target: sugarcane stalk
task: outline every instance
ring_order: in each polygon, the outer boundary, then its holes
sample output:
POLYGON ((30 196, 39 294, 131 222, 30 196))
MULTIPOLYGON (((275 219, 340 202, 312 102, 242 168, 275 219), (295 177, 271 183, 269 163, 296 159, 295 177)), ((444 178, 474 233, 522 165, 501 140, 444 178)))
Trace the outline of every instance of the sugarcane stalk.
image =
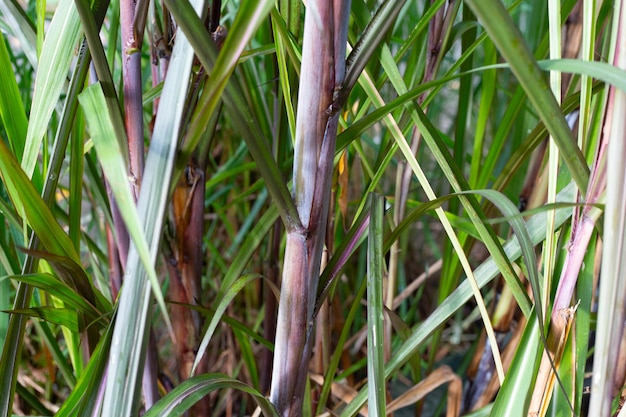
POLYGON ((330 197, 332 173, 340 104, 337 100, 340 94, 345 73, 345 55, 350 2, 338 0, 332 2, 316 0, 308 2, 305 18, 301 74, 294 149, 293 194, 302 228, 288 229, 279 307, 270 398, 282 417, 301 415, 312 341, 313 315, 317 292, 330 197))

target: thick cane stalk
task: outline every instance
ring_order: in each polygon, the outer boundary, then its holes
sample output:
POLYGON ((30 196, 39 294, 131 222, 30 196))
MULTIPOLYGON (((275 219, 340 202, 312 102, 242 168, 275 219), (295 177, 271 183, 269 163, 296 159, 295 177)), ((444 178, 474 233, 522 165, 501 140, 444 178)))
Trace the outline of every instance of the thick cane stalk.
POLYGON ((328 212, 339 106, 336 100, 341 90, 345 72, 345 50, 350 2, 339 0, 331 2, 318 0, 308 2, 305 19, 301 74, 296 129, 294 168, 294 198, 303 229, 288 231, 279 308, 271 391, 270 398, 282 416, 300 416, 311 350, 312 321, 318 282, 328 212))

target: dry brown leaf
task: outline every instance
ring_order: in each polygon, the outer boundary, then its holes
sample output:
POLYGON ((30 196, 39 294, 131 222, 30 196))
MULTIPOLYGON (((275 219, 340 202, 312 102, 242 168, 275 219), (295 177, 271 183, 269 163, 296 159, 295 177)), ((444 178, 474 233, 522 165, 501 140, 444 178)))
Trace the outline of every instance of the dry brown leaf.
MULTIPOLYGON (((347 404, 351 402, 358 393, 358 391, 351 387, 345 384, 334 382, 331 385, 331 393, 342 401, 347 404)), ((310 379, 314 382, 321 386, 324 384, 324 376, 317 374, 310 374, 310 379)), ((367 406, 363 406, 360 411, 361 416, 368 417, 367 406)))
POLYGON ((389 403, 386 412, 390 413, 407 406, 415 403, 423 398, 437 388, 445 383, 449 383, 448 390, 448 404, 446 417, 459 417, 461 409, 462 387, 461 378, 453 372, 451 368, 447 366, 442 366, 434 371, 423 380, 389 403))

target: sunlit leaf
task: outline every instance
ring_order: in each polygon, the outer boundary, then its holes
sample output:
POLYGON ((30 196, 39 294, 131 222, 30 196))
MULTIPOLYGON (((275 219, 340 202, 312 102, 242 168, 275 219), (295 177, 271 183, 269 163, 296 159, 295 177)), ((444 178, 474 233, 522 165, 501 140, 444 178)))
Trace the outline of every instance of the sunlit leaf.
POLYGON ((167 312, 152 258, 149 253, 148 244, 141 228, 141 222, 130 187, 124 155, 120 148, 115 129, 107 109, 104 96, 99 84, 94 84, 85 90, 79 97, 91 130, 92 137, 99 159, 116 198, 116 202, 119 208, 128 231, 137 249, 143 265, 147 272, 156 298, 168 322, 167 312))
POLYGON ((21 164, 28 177, 32 177, 38 158, 42 142, 48 128, 49 122, 62 90, 66 83, 67 76, 80 36, 80 20, 73 0, 61 0, 48 29, 44 42, 36 79, 32 108, 30 112, 30 116, 23 158, 21 164))
POLYGON ((28 223, 33 229, 47 251, 53 254, 67 257, 79 264, 79 258, 69 238, 61 228, 33 185, 29 180, 17 161, 4 142, 0 140, 0 175, 7 190, 18 212, 24 211, 28 223))
POLYGON ((20 96, 17 84, 7 50, 4 36, 0 32, 0 86, 3 92, 0 96, 0 116, 13 151, 19 160, 22 156, 28 123, 21 96, 20 96))

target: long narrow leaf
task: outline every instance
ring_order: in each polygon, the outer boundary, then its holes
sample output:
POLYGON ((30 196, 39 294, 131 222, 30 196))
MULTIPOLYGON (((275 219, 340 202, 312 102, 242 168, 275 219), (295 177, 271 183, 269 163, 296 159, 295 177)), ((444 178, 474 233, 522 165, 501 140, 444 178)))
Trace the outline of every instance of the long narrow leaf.
POLYGON ((78 314, 77 314, 76 310, 68 308, 62 308, 47 306, 41 307, 34 307, 26 309, 22 309, 3 311, 4 313, 19 314, 34 318, 41 319, 50 323, 66 327, 71 331, 75 333, 78 333, 84 330, 79 324, 78 314))
MULTIPOLYGON (((154 264, 158 251, 165 215, 175 157, 185 104, 194 52, 184 34, 178 31, 162 94, 149 151, 138 203, 138 212, 141 213, 140 224, 150 248, 150 264, 154 264)), ((113 332, 108 374, 104 396, 102 416, 115 416, 124 417, 133 415, 139 400, 139 387, 138 380, 147 347, 150 289, 137 249, 133 244, 128 257, 125 285, 118 303, 118 318, 113 332)), ((194 0, 194 9, 199 12, 207 7, 202 0, 194 0)))
MULTIPOLYGON (((472 297, 470 283, 466 280, 460 284, 454 292, 432 313, 427 317, 413 333, 392 356, 385 368, 385 375, 388 377, 410 359, 410 358, 430 335, 472 297)), ((493 279, 500 272, 494 260, 490 257, 474 271, 478 286, 481 288, 493 279)), ((532 217, 525 224, 534 245, 545 239, 545 213, 541 213, 532 217)), ((364 387, 359 393, 346 407, 339 416, 344 417, 356 415, 367 399, 367 387, 364 387)), ((508 258, 513 262, 523 254, 516 238, 511 238, 502 246, 508 258)), ((571 184, 560 192, 557 201, 573 201, 574 195, 574 188, 571 184)), ((571 209, 557 209, 555 226, 559 226, 571 216, 571 209)), ((535 319, 529 324, 536 323, 535 319)))
POLYGON ((193 377, 185 381, 179 385, 153 406, 143 417, 177 417, 182 415, 194 404, 203 397, 215 390, 220 389, 235 389, 251 395, 266 417, 273 417, 278 415, 272 404, 260 393, 253 388, 235 379, 222 374, 211 373, 193 377))
POLYGON ((15 158, 4 142, 0 140, 0 175, 9 194, 18 212, 23 210, 27 220, 47 251, 60 256, 72 259, 75 263, 80 264, 80 260, 69 238, 61 228, 55 218, 31 183, 15 158))
POLYGON ((171 326, 158 280, 154 264, 151 258, 146 238, 141 229, 140 217, 135 205, 129 182, 124 154, 119 146, 118 133, 114 127, 111 117, 108 111, 105 96, 98 82, 87 88, 79 97, 80 102, 91 130, 92 139, 102 166, 116 198, 117 203, 127 228, 143 264, 146 269, 155 296, 169 327, 171 326))
POLYGON ((589 170, 582 154, 577 147, 569 127, 537 63, 530 52, 522 36, 504 6, 500 0, 468 0, 468 4, 479 18, 492 40, 509 63, 513 72, 517 77, 550 133, 556 142, 570 171, 572 176, 583 193, 585 192, 589 178, 589 170))
POLYGON ((71 62, 74 58, 74 52, 80 37, 80 20, 73 0, 61 0, 58 6, 48 30, 42 50, 35 86, 33 102, 31 110, 22 166, 29 177, 33 176, 43 138, 48 128, 49 122, 59 97, 66 81, 71 62))
POLYGON ((500 416, 521 417, 526 416, 529 405, 532 392, 532 386, 537 368, 540 351, 539 323, 533 313, 528 321, 517 351, 507 375, 504 383, 499 392, 490 414, 490 416, 496 417, 500 416))
POLYGON ((102 376, 105 372, 107 364, 107 357, 111 344, 112 332, 112 326, 108 326, 97 346, 89 362, 77 383, 75 388, 54 416, 59 417, 94 416, 101 400, 100 393, 100 386, 102 382, 102 376))
POLYGON ((2 88, 2 94, 0 94, 0 116, 8 137, 10 143, 14 153, 19 160, 22 157, 28 124, 23 104, 9 57, 4 37, 0 32, 0 88, 2 88))
POLYGON ((71 307, 75 310, 80 311, 89 316, 95 318, 101 316, 103 313, 97 310, 94 305, 78 294, 70 287, 53 275, 44 273, 36 274, 22 275, 11 277, 16 280, 40 289, 57 298, 64 302, 67 307, 71 307))
POLYGON ((216 305, 215 312, 204 335, 199 348, 198 349, 199 353, 196 357, 190 374, 193 375, 212 336, 226 310, 235 296, 249 283, 255 279, 262 277, 257 274, 250 274, 241 277, 235 281, 232 285, 224 291, 220 292, 221 296, 216 301, 216 305))
POLYGON ((368 415, 375 417, 385 417, 386 394, 384 373, 383 316, 384 311, 383 294, 383 227, 384 201, 381 195, 371 194, 371 220, 369 224, 368 246, 367 301, 368 333, 367 347, 368 355, 368 380, 369 384, 368 397, 368 415))
POLYGON ((20 5, 16 0, 8 0, 0 2, 0 14, 13 34, 19 41, 30 64, 33 68, 37 68, 38 61, 37 56, 37 37, 35 31, 34 26, 20 5))

